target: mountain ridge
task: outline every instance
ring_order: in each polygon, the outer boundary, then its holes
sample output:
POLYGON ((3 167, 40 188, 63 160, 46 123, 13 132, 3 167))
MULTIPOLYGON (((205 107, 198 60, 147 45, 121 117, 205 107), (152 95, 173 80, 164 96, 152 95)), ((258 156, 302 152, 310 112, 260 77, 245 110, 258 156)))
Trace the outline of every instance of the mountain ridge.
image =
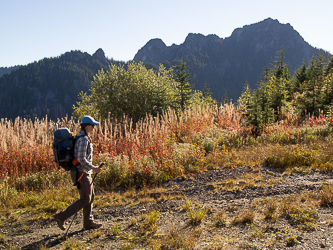
POLYGON ((268 18, 257 23, 246 25, 241 28, 236 28, 229 37, 221 38, 213 34, 205 36, 201 34, 190 33, 182 44, 168 46, 160 39, 156 38, 149 41, 140 49, 134 57, 134 61, 142 61, 148 63, 158 64, 162 63, 168 67, 180 63, 182 60, 187 63, 187 70, 195 76, 194 83, 196 89, 202 89, 205 83, 211 88, 214 98, 220 101, 225 94, 236 100, 240 95, 245 83, 248 83, 253 90, 260 79, 261 73, 267 65, 273 63, 279 51, 283 46, 284 50, 285 61, 291 70, 296 70, 304 61, 309 62, 312 56, 318 56, 321 50, 313 47, 307 43, 295 29, 289 24, 282 24, 276 19, 268 18))
MULTIPOLYGON (((304 61, 309 62, 313 54, 316 56, 322 51, 309 45, 290 24, 280 24, 278 20, 268 18, 257 23, 246 25, 241 28, 236 28, 229 37, 221 38, 214 34, 206 35, 195 33, 189 33, 182 44, 168 46, 159 38, 150 39, 134 56, 134 61, 143 61, 147 67, 156 69, 158 64, 162 63, 168 68, 181 63, 182 60, 187 63, 187 70, 193 78, 194 89, 202 90, 205 83, 209 87, 217 101, 221 101, 226 94, 235 101, 242 92, 245 83, 249 83, 250 87, 254 89, 259 80, 265 66, 273 63, 279 50, 284 47, 285 61, 292 70, 297 69, 304 61)), ((0 77, 0 117, 13 119, 19 116, 27 118, 37 117, 42 119, 46 114, 52 120, 72 114, 72 107, 78 99, 78 94, 82 91, 88 91, 94 75, 103 68, 106 70, 110 64, 125 64, 127 63, 106 58, 103 49, 98 49, 93 55, 79 51, 71 51, 54 58, 45 58, 36 62, 14 68, 3 68, 4 75, 0 77)))
POLYGON ((4 117, 12 119, 18 116, 29 118, 37 117, 40 118, 47 116, 52 119, 56 119, 72 113, 72 107, 78 100, 78 94, 82 91, 88 91, 90 84, 97 72, 103 68, 107 69, 112 62, 105 57, 103 50, 98 49, 92 56, 85 52, 77 51, 67 52, 58 57, 52 58, 47 58, 22 66, 8 74, 3 75, 0 79, 0 87, 2 90, 0 94, 0 117, 4 117))

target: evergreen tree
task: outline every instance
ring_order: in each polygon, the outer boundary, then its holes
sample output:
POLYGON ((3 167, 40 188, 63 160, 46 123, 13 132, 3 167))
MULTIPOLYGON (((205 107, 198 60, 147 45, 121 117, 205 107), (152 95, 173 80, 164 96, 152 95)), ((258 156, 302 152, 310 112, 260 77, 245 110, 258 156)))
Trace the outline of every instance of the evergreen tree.
POLYGON ((324 54, 322 53, 317 57, 313 56, 307 69, 307 76, 308 80, 313 81, 317 80, 319 78, 323 77, 324 73, 324 54))
POLYGON ((202 96, 203 102, 210 105, 215 104, 216 104, 216 102, 212 97, 212 93, 210 89, 210 87, 209 89, 206 82, 203 87, 202 96))
POLYGON ((203 96, 204 98, 208 98, 211 97, 212 93, 210 89, 210 88, 207 87, 207 83, 205 83, 203 87, 203 96))
POLYGON ((248 123, 254 125, 254 129, 257 134, 261 127, 267 124, 282 118, 282 112, 280 112, 285 105, 290 101, 293 90, 290 78, 290 73, 287 65, 283 61, 284 57, 283 48, 279 52, 278 60, 273 63, 270 67, 265 67, 262 75, 262 79, 256 90, 255 89, 251 95, 250 87, 246 85, 240 99, 243 106, 244 113, 248 119, 248 123))
POLYGON ((174 73, 174 79, 176 83, 177 95, 177 106, 179 105, 180 109, 183 110, 186 108, 190 101, 192 97, 193 91, 193 85, 189 83, 189 82, 193 80, 194 78, 187 79, 190 75, 190 73, 187 73, 186 68, 186 63, 182 61, 180 65, 173 66, 176 70, 176 73, 174 73))
POLYGON ((325 76, 326 76, 331 73, 333 73, 333 56, 331 55, 330 55, 327 65, 326 69, 325 70, 325 76))
POLYGON ((287 68, 283 61, 285 57, 284 55, 283 48, 283 47, 280 48, 282 49, 278 51, 279 56, 277 56, 275 57, 279 59, 276 61, 274 61, 275 65, 274 64, 275 70, 274 68, 276 78, 279 79, 285 76, 285 69, 287 68))
POLYGON ((244 86, 243 91, 240 97, 237 101, 237 103, 241 109, 242 114, 247 118, 249 115, 249 108, 251 104, 252 100, 252 92, 248 83, 246 82, 244 86))
POLYGON ((325 68, 325 61, 323 52, 317 57, 313 56, 311 60, 309 65, 306 70, 306 81, 300 84, 300 91, 301 97, 297 105, 297 109, 300 114, 304 115, 307 113, 318 115, 319 111, 322 107, 322 99, 326 99, 321 92, 323 89, 323 80, 325 68))
POLYGON ((296 71, 294 75, 294 91, 295 91, 299 90, 300 84, 308 80, 307 75, 306 63, 304 62, 302 66, 297 70, 296 71))
POLYGON ((265 66, 264 70, 261 76, 261 82, 267 82, 272 73, 271 70, 272 70, 269 66, 265 66))

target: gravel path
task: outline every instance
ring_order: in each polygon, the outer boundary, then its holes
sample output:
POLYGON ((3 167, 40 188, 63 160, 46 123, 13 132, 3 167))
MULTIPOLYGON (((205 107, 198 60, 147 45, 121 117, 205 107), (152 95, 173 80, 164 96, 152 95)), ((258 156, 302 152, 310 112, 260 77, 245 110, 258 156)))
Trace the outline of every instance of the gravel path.
MULTIPOLYGON (((283 175, 268 168, 248 167, 240 167, 235 169, 221 168, 176 179, 164 184, 160 191, 147 191, 147 202, 138 203, 134 205, 130 203, 112 207, 94 208, 95 219, 104 223, 102 229, 82 231, 82 215, 80 211, 72 226, 68 236, 64 238, 64 232, 57 228, 55 222, 50 219, 34 221, 31 225, 13 227, 9 224, 0 229, 0 249, 69 249, 78 244, 84 249, 125 249, 126 242, 135 242, 135 248, 127 249, 147 249, 147 239, 139 234, 140 224, 143 220, 142 214, 152 211, 158 211, 159 215, 156 229, 151 239, 155 240, 164 235, 168 235, 172 229, 177 229, 184 238, 188 238, 190 234, 199 229, 201 233, 195 244, 194 249, 287 249, 287 236, 297 238, 298 243, 288 249, 333 249, 332 225, 333 217, 331 208, 316 206, 318 216, 315 230, 311 231, 302 230, 297 225, 291 225, 284 217, 274 222, 267 221, 263 219, 261 207, 265 198, 280 200, 311 193, 318 194, 323 183, 333 184, 333 175, 318 172, 305 175, 283 175), (207 213, 201 224, 195 227, 191 225, 189 218, 183 207, 186 200, 207 208, 207 213), (256 218, 252 225, 235 224, 231 223, 232 218, 254 206, 254 204, 259 204, 256 208, 256 218), (214 216, 220 211, 226 211, 230 222, 225 227, 215 227, 213 221, 214 216), (115 236, 112 229, 116 225, 120 225, 121 233, 115 236), (258 237, 254 237, 256 232, 258 237)), ((29 216, 27 213, 21 216, 29 216)))

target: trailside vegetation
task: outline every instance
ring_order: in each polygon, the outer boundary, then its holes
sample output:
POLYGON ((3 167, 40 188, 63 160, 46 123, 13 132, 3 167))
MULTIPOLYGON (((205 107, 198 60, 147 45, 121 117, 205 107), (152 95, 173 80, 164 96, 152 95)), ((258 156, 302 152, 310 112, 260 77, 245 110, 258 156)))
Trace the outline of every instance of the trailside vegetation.
MULTIPOLYGON (((235 163, 235 159, 228 157, 229 153, 246 145, 272 144, 282 155, 290 149, 280 150, 278 144, 294 144, 302 155, 305 151, 303 143, 330 136, 332 120, 332 111, 331 107, 333 82, 332 77, 332 58, 314 57, 308 66, 303 65, 292 77, 287 67, 283 62, 283 50, 280 50, 277 62, 264 70, 263 79, 253 92, 247 85, 236 105, 230 102, 218 105, 201 92, 193 92, 190 103, 183 111, 177 103, 177 90, 172 73, 161 65, 158 71, 147 70, 143 64, 132 62, 127 67, 112 65, 106 73, 102 69, 95 77, 90 94, 81 94, 81 101, 73 111, 78 117, 87 112, 100 118, 101 124, 92 136, 96 161, 106 161, 109 169, 100 176, 105 179, 102 186, 110 188, 156 184, 184 174, 199 172, 205 169, 235 163)), ((28 178, 29 175, 40 172, 56 171, 51 147, 55 123, 46 118, 41 120, 29 120, 18 118, 14 121, 1 119, 0 128, 1 147, 0 151, 1 179, 15 181, 19 178, 28 178)), ((317 168, 331 170, 330 154, 322 158, 316 158, 323 155, 315 150, 309 164, 317 163, 317 168)), ((66 117, 57 121, 59 125, 77 133, 79 125, 74 119, 66 117)), ((279 163, 284 170, 298 162, 291 159, 293 154, 284 156, 293 163, 279 163)), ((269 164, 275 166, 270 155, 255 164, 269 164)))
POLYGON ((206 92, 205 97, 201 91, 193 91, 192 86, 188 83, 193 79, 187 79, 189 75, 186 71, 186 63, 176 66, 177 72, 174 74, 172 69, 167 70, 163 65, 159 66, 158 70, 148 69, 140 62, 130 62, 126 67, 123 65, 111 65, 107 71, 102 70, 95 76, 93 81, 89 90, 90 94, 86 92, 82 92, 79 97, 79 101, 74 106, 73 114, 77 119, 87 113, 105 120, 110 117, 114 120, 122 121, 124 117, 131 119, 134 126, 140 119, 144 119, 148 115, 156 116, 166 111, 170 108, 178 112, 194 103, 213 104, 212 98, 206 92))
POLYGON ((266 125, 277 122, 292 121, 294 124, 303 122, 308 116, 321 117, 331 112, 331 107, 333 95, 332 74, 333 76, 332 65, 333 56, 330 56, 326 61, 324 54, 312 58, 308 67, 304 64, 291 75, 290 70, 284 62, 283 47, 279 52, 278 60, 271 65, 265 68, 260 82, 255 90, 251 90, 247 84, 242 94, 238 101, 240 108, 248 125, 252 125, 257 135, 266 125))
MULTIPOLYGON (((222 181, 207 184, 207 192, 218 192, 223 189, 238 195, 240 190, 259 188, 281 183, 282 176, 293 174, 305 175, 316 171, 333 173, 331 92, 332 86, 332 59, 314 58, 308 66, 304 65, 292 75, 283 61, 283 50, 277 61, 265 69, 263 79, 254 91, 245 85, 243 95, 236 104, 229 101, 216 105, 207 92, 192 92, 191 102, 183 110, 157 104, 175 101, 172 97, 176 96, 172 74, 161 65, 159 71, 149 71, 140 64, 132 64, 127 68, 112 65, 109 72, 100 71, 95 78, 91 93, 81 94, 82 104, 78 104, 75 112, 90 112, 94 115, 99 115, 100 125, 95 128, 91 137, 94 148, 95 165, 105 161, 105 166, 94 183, 99 194, 95 201, 96 208, 129 205, 131 211, 138 203, 147 203, 147 209, 152 202, 173 199, 185 199, 183 209, 194 235, 185 232, 181 235, 175 229, 157 236, 156 232, 161 222, 160 211, 149 211, 139 220, 134 216, 129 224, 113 224, 109 230, 115 238, 104 232, 110 240, 122 243, 131 238, 131 249, 143 244, 153 249, 160 247, 169 248, 192 248, 198 244, 202 229, 214 233, 222 226, 221 238, 226 230, 232 230, 232 234, 252 229, 252 234, 246 238, 245 248, 255 247, 253 238, 274 238, 266 235, 271 224, 273 233, 288 236, 285 240, 280 236, 267 244, 296 244, 296 239, 285 226, 297 233, 317 230, 321 210, 332 205, 332 184, 327 181, 316 190, 309 189, 297 190, 297 194, 290 194, 287 200, 285 195, 253 200, 238 212, 233 202, 227 210, 217 211, 191 201, 177 193, 178 180, 194 180, 194 174, 218 168, 225 168, 229 174, 222 181), (127 110, 135 110, 135 103, 147 111, 151 100, 157 108, 145 114, 138 109, 124 116, 113 117, 108 113, 110 96, 117 98, 115 92, 135 99, 127 110), (162 193, 158 199, 153 198, 154 186, 160 188, 160 184, 176 178, 170 196, 162 193), (249 165, 252 170, 236 179, 232 173, 244 168, 249 165), (150 89, 143 79, 149 79, 162 88, 150 89), (262 180, 262 168, 275 179, 262 180), (169 100, 159 99, 162 90, 169 93, 169 100), (141 97, 130 91, 131 85, 141 92, 141 97), (117 81, 126 83, 126 89, 121 89, 117 81), (130 227, 135 238, 126 234, 130 227), (138 80, 136 86, 131 77, 138 80), (116 92, 109 86, 117 86, 116 92)), ((1 169, 0 190, 0 225, 24 230, 27 225, 50 218, 53 213, 63 209, 72 202, 76 193, 67 172, 59 169, 53 161, 52 142, 56 122, 45 119, 0 119, 0 165, 1 169)), ((65 117, 56 121, 60 127, 67 127, 76 134, 80 126, 76 119, 65 117)), ((212 247, 220 248, 220 240, 210 239, 212 247)), ((1 238, 1 242, 10 242, 6 235, 1 238)), ((332 225, 332 220, 327 220, 327 225, 332 225)), ((99 235, 91 235, 89 241, 99 235)), ((169 220, 176 218, 164 216, 169 220)))

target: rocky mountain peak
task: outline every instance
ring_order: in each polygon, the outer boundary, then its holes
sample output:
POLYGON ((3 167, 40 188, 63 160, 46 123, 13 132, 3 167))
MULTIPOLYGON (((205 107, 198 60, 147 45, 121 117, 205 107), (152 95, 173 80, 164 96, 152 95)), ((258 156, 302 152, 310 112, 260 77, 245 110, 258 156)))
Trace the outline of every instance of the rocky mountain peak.
POLYGON ((156 38, 157 39, 152 39, 149 41, 147 43, 143 48, 139 50, 137 54, 135 55, 134 60, 138 61, 147 62, 155 62, 159 60, 161 59, 159 58, 166 56, 166 51, 167 47, 164 42, 160 39, 156 38))
POLYGON ((215 42, 222 39, 217 36, 218 35, 211 35, 205 36, 201 34, 189 33, 185 40, 183 44, 186 45, 195 44, 196 47, 202 47, 208 43, 211 42, 215 42))
POLYGON ((100 61, 104 61, 106 57, 105 58, 105 54, 104 52, 100 47, 92 56, 93 58, 98 60, 100 61))
MULTIPOLYGON (((307 60, 312 56, 313 51, 309 44, 305 42, 298 32, 289 24, 282 24, 277 20, 270 18, 264 20, 254 24, 246 25, 244 27, 235 29, 230 37, 226 38, 227 44, 231 46, 236 50, 241 48, 250 51, 263 54, 268 52, 277 51, 284 47, 285 56, 289 59, 292 59, 288 55, 294 54, 296 48, 300 54, 299 56, 304 56, 304 59, 307 60)), ((295 63, 290 63, 293 69, 297 66, 295 63)), ((271 58, 275 58, 272 55, 271 58)))

